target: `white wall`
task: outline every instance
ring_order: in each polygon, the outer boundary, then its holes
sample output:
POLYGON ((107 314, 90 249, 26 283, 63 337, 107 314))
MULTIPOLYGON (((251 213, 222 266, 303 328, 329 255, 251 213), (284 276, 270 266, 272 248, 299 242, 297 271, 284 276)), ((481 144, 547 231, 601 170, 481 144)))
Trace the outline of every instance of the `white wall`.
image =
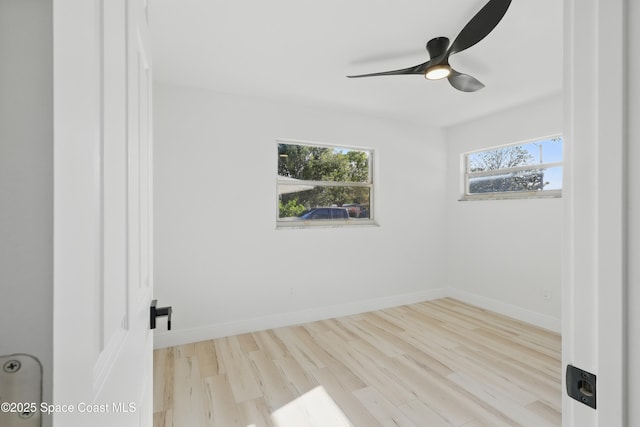
POLYGON ((3 0, 0 4, 0 295, 0 354, 25 353, 38 357, 44 368, 44 398, 51 401, 52 331, 51 327, 52 315, 52 175, 53 144, 52 131, 52 13, 50 0, 3 0))
POLYGON ((638 261, 640 257, 640 171, 638 167, 640 163, 640 123, 637 119, 640 115, 640 83, 636 78, 640 73, 640 30, 637 25, 630 24, 640 22, 640 5, 637 1, 629 0, 627 4, 628 42, 628 106, 627 115, 628 133, 627 137, 628 145, 628 198, 629 242, 627 263, 628 271, 627 283, 628 287, 627 313, 628 319, 627 331, 628 343, 628 368, 629 372, 627 409, 629 413, 627 425, 632 426, 640 426, 640 367, 637 363, 640 359, 640 265, 638 261))
POLYGON ((464 152, 546 136, 562 132, 562 97, 558 95, 446 129, 447 161, 447 192, 446 196, 447 224, 448 283, 454 295, 464 300, 555 330, 560 327, 562 198, 544 199, 459 201, 461 193, 461 156, 464 152), (542 295, 545 289, 550 290, 551 300, 545 300, 542 295))
POLYGON ((444 211, 445 153, 442 131, 345 112, 300 106, 164 85, 154 87, 155 157, 155 293, 160 305, 171 304, 174 309, 174 333, 156 333, 156 347, 365 310, 427 298, 436 289, 445 288, 444 211), (281 138, 360 146, 376 150, 376 217, 380 227, 276 230, 276 141, 281 138))

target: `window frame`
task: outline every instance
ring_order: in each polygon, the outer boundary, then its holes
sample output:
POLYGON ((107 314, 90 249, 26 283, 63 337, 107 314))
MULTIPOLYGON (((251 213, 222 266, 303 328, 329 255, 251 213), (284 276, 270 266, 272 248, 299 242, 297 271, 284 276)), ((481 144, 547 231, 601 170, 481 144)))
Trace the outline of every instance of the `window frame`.
MULTIPOLYGON (((299 180, 306 185, 328 187, 360 187, 369 189, 369 218, 365 219, 352 219, 342 220, 338 219, 324 220, 317 220, 284 221, 279 218, 280 185, 287 185, 287 181, 279 178, 289 178, 278 175, 278 161, 276 156, 276 202, 275 205, 276 229, 307 228, 332 228, 351 227, 374 226, 378 225, 375 219, 375 173, 374 169, 375 161, 375 149, 371 148, 351 145, 287 139, 277 139, 275 143, 276 155, 278 154, 278 146, 281 144, 337 149, 346 149, 368 153, 368 180, 364 182, 299 180)), ((290 180, 288 185, 291 185, 290 180)))
POLYGON ((537 169, 548 169, 556 167, 562 167, 564 172, 564 151, 563 154, 563 160, 558 162, 548 162, 531 165, 526 165, 508 168, 484 171, 469 172, 469 159, 471 155, 478 153, 487 152, 498 149, 516 146, 522 146, 533 143, 547 140, 555 138, 563 138, 562 133, 533 138, 527 140, 468 151, 461 154, 461 167, 462 175, 460 196, 459 201, 486 200, 515 199, 556 198, 562 197, 562 189, 523 191, 513 191, 478 193, 469 193, 470 179, 475 177, 503 175, 514 172, 537 169))

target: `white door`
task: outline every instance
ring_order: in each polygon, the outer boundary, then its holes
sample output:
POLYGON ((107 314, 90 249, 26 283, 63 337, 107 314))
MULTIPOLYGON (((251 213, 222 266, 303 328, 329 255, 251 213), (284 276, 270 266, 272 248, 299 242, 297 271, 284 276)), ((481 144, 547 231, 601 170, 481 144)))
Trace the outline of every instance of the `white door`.
POLYGON ((625 45, 625 0, 564 0, 565 43, 564 48, 565 150, 565 182, 563 186, 565 217, 564 227, 563 328, 563 368, 570 364, 596 375, 595 409, 569 398, 563 390, 563 427, 620 427, 625 425, 626 399, 625 323, 626 253, 625 244, 627 229, 625 217, 626 193, 625 158, 625 45))
POLYGON ((97 426, 152 426, 152 357, 153 335, 149 328, 149 308, 153 290, 152 217, 151 82, 149 35, 146 0, 54 0, 54 313, 53 335, 54 339, 53 400, 50 407, 54 427, 97 426))

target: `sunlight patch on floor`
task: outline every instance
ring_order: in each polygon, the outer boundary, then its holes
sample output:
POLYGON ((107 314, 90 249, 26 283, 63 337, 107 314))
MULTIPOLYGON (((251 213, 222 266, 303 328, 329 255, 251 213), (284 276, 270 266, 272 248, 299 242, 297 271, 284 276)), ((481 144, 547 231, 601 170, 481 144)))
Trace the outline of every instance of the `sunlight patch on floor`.
POLYGON ((275 424, 280 427, 318 427, 322 426, 341 427, 353 427, 353 425, 322 386, 318 386, 287 404, 278 409, 272 413, 272 418, 275 424))

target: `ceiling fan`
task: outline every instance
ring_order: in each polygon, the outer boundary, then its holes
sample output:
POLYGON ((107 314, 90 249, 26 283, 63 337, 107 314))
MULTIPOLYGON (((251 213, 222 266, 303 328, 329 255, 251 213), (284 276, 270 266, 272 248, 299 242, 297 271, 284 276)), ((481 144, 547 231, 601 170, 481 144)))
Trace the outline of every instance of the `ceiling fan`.
POLYGON ((446 77, 453 87, 463 92, 472 92, 482 89, 485 85, 472 76, 458 72, 449 65, 449 57, 466 49, 476 44, 488 35, 497 25, 505 14, 512 0, 490 0, 466 25, 460 32, 452 44, 450 46, 448 37, 437 37, 430 40, 426 46, 430 59, 426 62, 415 66, 397 70, 358 75, 346 76, 352 78, 390 75, 423 74, 426 79, 433 80, 441 79, 446 77))

